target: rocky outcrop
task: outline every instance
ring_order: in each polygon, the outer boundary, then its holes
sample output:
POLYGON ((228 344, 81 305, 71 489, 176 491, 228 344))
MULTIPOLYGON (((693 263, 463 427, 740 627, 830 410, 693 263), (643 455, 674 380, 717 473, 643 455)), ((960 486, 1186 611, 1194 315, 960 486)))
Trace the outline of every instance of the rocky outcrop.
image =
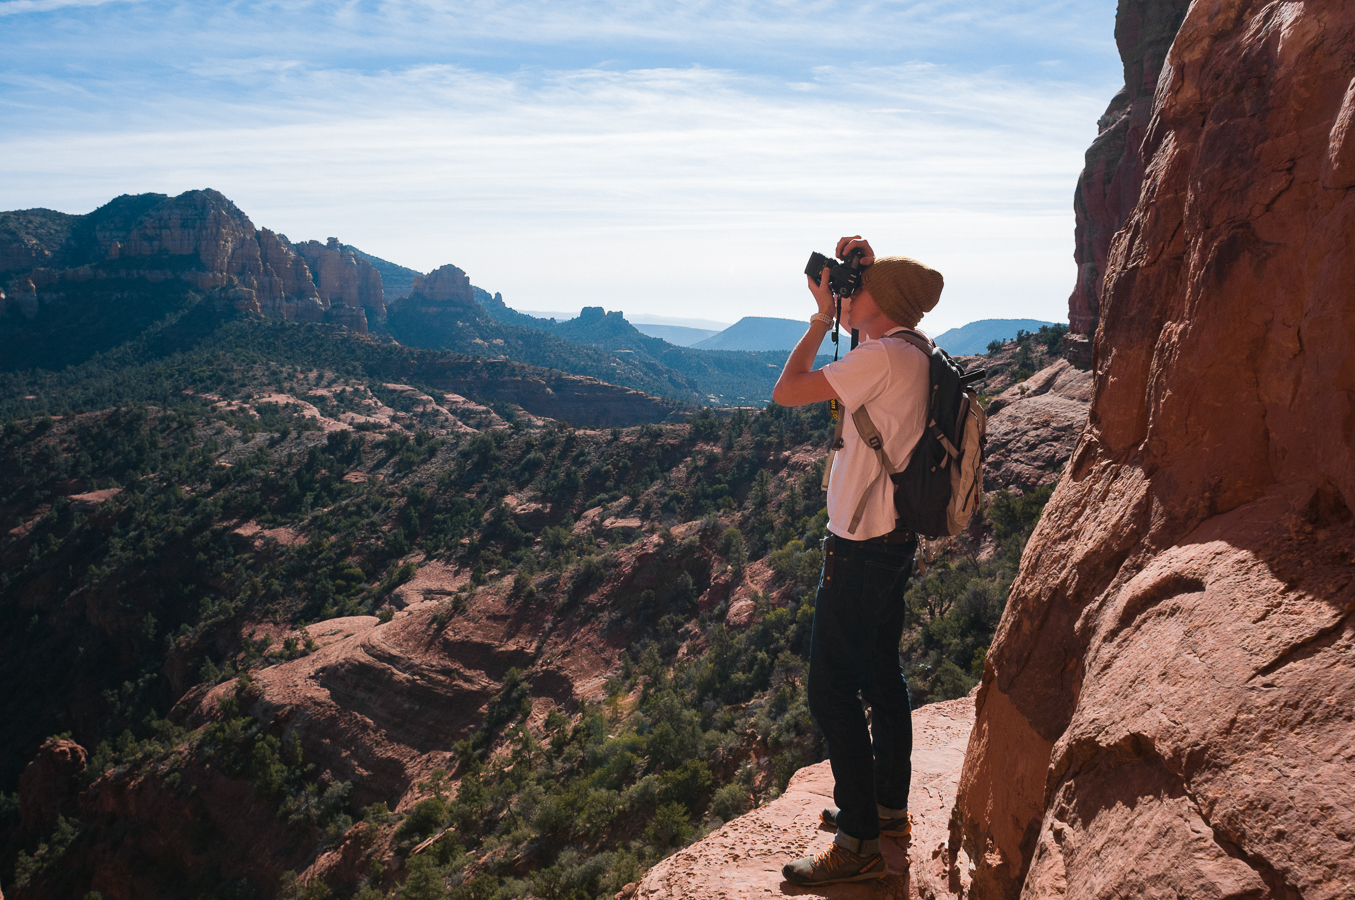
POLYGON ((295 248, 284 236, 255 226, 230 200, 215 190, 193 190, 172 198, 157 194, 125 195, 85 216, 72 216, 47 210, 30 210, 0 214, 0 270, 10 273, 5 286, 29 320, 35 317, 42 304, 70 304, 71 285, 106 285, 119 303, 129 278, 153 284, 175 279, 216 297, 218 304, 261 315, 305 321, 335 321, 366 332, 368 311, 379 317, 385 313, 380 275, 372 265, 332 239, 327 245, 312 241, 295 248))
POLYGON ((1088 344, 1077 336, 1095 333, 1101 302, 1102 282, 1111 241, 1138 201, 1146 164, 1139 151, 1151 117, 1154 93, 1166 54, 1189 5, 1189 0, 1119 0, 1116 18, 1115 38, 1124 66, 1125 83, 1098 122, 1098 136, 1086 153, 1085 165, 1074 194, 1077 282, 1069 300, 1070 347, 1078 348, 1088 344))
POLYGON ((425 276, 415 277, 408 303, 422 311, 439 311, 447 306, 478 310, 468 275, 456 266, 448 264, 438 268, 425 276))
POLYGON ((330 237, 325 244, 313 240, 297 245, 296 250, 305 260, 315 278, 320 297, 331 306, 331 317, 362 332, 367 333, 369 314, 380 319, 386 314, 381 275, 368 261, 342 245, 336 237, 330 237))
POLYGON ((31 270, 51 265, 54 253, 53 248, 60 248, 67 240, 79 217, 52 210, 38 208, 0 213, 0 273, 31 270))
POLYGON ((521 407, 533 415, 566 422, 579 427, 612 427, 626 424, 653 423, 682 419, 676 403, 589 377, 519 365, 510 361, 444 358, 421 367, 418 374, 423 381, 443 391, 489 402, 502 401, 521 407))
POLYGON ((1355 889, 1355 443, 1355 198, 1343 173, 1354 157, 1355 9, 1343 4, 1216 0, 1193 3, 1167 58, 1142 150, 1147 169, 1141 200, 1110 247, 1096 346, 1095 390, 1088 425, 1029 545, 987 661, 957 803, 954 837, 975 898, 1106 897, 1348 898, 1355 889))
MULTIPOLYGON (((657 864, 638 885, 632 900, 714 900, 748 900, 800 892, 782 879, 781 867, 792 859, 826 851, 834 833, 819 824, 819 810, 833 804, 833 777, 827 761, 797 771, 780 799, 729 822, 709 836, 657 864)), ((921 707, 914 711, 913 777, 908 806, 914 821, 910 839, 884 839, 881 843, 890 872, 879 882, 841 885, 805 892, 828 897, 862 897, 898 899, 950 897, 953 874, 947 849, 949 819, 965 748, 973 721, 973 699, 968 697, 921 707)))
POLYGON ((58 816, 70 806, 80 788, 80 780, 85 771, 87 756, 85 749, 75 742, 61 738, 51 738, 42 745, 37 756, 26 768, 19 782, 19 794, 21 825, 25 830, 46 833, 55 823, 58 816))
POLYGON ((1062 359, 993 398, 988 407, 987 440, 985 456, 985 481, 987 489, 1012 489, 1025 492, 1057 481, 1085 424, 1092 393, 1092 377, 1090 372, 1075 368, 1069 361, 1062 359))

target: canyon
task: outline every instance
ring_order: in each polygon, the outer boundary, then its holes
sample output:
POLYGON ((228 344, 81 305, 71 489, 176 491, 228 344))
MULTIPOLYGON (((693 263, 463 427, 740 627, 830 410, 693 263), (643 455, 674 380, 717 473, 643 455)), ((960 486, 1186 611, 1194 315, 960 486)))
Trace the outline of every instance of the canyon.
MULTIPOLYGON (((465 272, 450 265, 413 281, 408 299, 388 303, 358 257, 335 242, 298 244, 243 224, 209 191, 176 199, 121 198, 92 220, 10 213, 15 235, 0 243, 11 320, 29 320, 117 271, 187 285, 244 316, 344 324, 367 369, 272 360, 223 380, 193 411, 83 412, 6 427, 5 586, 26 605, 6 619, 10 662, 37 648, 83 672, 123 667, 102 701, 138 711, 133 650, 155 660, 143 696, 173 694, 172 708, 112 748, 51 727, 17 779, 24 882, 10 897, 342 894, 370 898, 429 884, 462 900, 491 895, 733 898, 787 895, 779 865, 830 840, 815 820, 832 787, 803 699, 803 657, 817 569, 817 466, 831 423, 822 411, 740 410, 670 422, 674 407, 594 378, 524 368, 486 339, 479 359, 405 353, 360 324, 456 313, 456 329, 484 321, 465 272), (158 449, 158 467, 97 469, 98 445, 158 449), (571 419, 619 398, 632 422, 571 419), (81 542, 105 555, 80 572, 66 552, 81 542)), ((989 500, 1054 491, 1014 569, 994 635, 967 683, 918 710, 913 839, 888 845, 889 878, 814 894, 902 898, 1340 898, 1355 895, 1355 158, 1355 9, 1326 2, 1120 0, 1116 32, 1127 80, 1103 119, 1076 194, 1078 276, 1064 358, 1001 390, 989 403, 989 500)), ((914 587, 918 646, 939 638, 947 583, 934 573, 914 587)), ((964 536, 936 568, 944 575, 996 558, 993 536, 964 536)), ((68 716, 85 731, 101 695, 87 688, 68 716)), ((989 589, 976 578, 949 598, 961 610, 989 589)))

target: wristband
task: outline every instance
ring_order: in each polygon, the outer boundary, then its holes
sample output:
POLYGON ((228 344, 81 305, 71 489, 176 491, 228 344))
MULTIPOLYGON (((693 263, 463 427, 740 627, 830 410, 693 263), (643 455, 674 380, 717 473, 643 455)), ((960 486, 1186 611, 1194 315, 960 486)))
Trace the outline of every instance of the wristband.
POLYGON ((833 318, 826 313, 818 312, 810 317, 810 323, 819 322, 830 328, 833 326, 833 318))

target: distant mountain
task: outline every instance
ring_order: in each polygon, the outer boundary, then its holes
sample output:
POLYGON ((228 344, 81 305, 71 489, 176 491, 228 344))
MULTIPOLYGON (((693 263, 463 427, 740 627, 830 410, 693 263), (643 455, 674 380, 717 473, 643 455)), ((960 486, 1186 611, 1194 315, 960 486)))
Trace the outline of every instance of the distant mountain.
POLYGON ((1016 338, 1018 330, 1037 332, 1041 326, 1051 326, 1058 323, 1028 319, 987 319, 976 321, 961 327, 948 330, 935 339, 937 344, 952 355, 971 355, 985 353, 988 346, 993 340, 1006 341, 1016 338))
POLYGON ((678 326, 710 331, 716 333, 730 326, 729 322, 698 318, 666 316, 640 312, 628 314, 627 319, 634 325, 655 325, 678 326))
POLYGON ((677 346, 690 347, 703 340, 720 333, 715 330, 672 325, 632 323, 637 330, 646 335, 664 340, 677 346))
MULTIPOLYGON (((595 348, 608 350, 623 368, 648 368, 678 383, 685 379, 699 388, 702 402, 730 405, 746 405, 766 402, 785 361, 785 351, 747 349, 713 350, 679 346, 641 332, 618 311, 607 312, 601 307, 584 307, 578 316, 565 321, 537 318, 507 307, 500 296, 479 292, 474 296, 487 314, 503 325, 529 328, 564 340, 582 350, 595 348)), ((520 356, 510 353, 511 358, 573 370, 571 360, 528 355, 520 356)), ((692 399, 687 395, 618 379, 614 382, 677 399, 692 399)), ((528 353, 526 347, 515 353, 528 353)), ((436 346, 454 346, 437 342, 436 346)))
MULTIPOLYGON (((763 317, 745 317, 716 335, 691 345, 697 349, 771 351, 789 352, 805 334, 808 324, 807 320, 798 320, 763 317)), ((820 347, 819 354, 832 353, 831 338, 826 337, 820 347)), ((848 334, 844 339, 844 351, 849 338, 848 334)))

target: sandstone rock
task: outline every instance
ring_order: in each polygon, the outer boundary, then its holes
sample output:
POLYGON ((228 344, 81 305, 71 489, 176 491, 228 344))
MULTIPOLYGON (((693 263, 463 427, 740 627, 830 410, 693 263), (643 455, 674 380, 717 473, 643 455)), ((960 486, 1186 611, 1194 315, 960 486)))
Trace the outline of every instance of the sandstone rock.
POLYGON ((1086 429, 1029 545, 987 661, 959 794, 955 836, 973 862, 973 897, 1340 897, 1355 896, 1355 408, 1355 195, 1334 180, 1355 56, 1355 8, 1337 3, 1284 4, 1219 0, 1193 4, 1169 53, 1143 149, 1148 168, 1141 200, 1111 246, 1096 347, 1095 392, 1086 429))
POLYGON ((75 510, 84 513, 95 512, 101 505, 122 493, 122 488, 109 488, 90 492, 69 495, 69 501, 75 510))
MULTIPOLYGON (((1069 324, 1072 335, 1095 333, 1101 301, 1102 284, 1110 242, 1138 201, 1146 164, 1139 151, 1151 116, 1154 93, 1163 61, 1187 9, 1190 0, 1118 0, 1115 37, 1124 66, 1125 86, 1117 93, 1098 123, 1098 136, 1086 154, 1085 166, 1075 191, 1075 260, 1078 270, 1077 281, 1069 302, 1069 324)), ((1069 345, 1075 354, 1082 346, 1075 341, 1069 345)))
POLYGON ((882 839, 882 847, 890 872, 880 881, 812 889, 796 888, 783 881, 780 868, 792 859, 821 852, 831 843, 833 833, 819 824, 819 810, 833 804, 833 779, 827 761, 797 771, 781 798, 729 822, 709 836, 655 865, 635 889, 633 900, 667 900, 673 898, 740 900, 791 894, 829 897, 940 898, 953 896, 952 879, 960 886, 947 850, 949 820, 965 748, 973 722, 973 699, 968 697, 922 707, 914 711, 913 781, 908 805, 915 822, 910 840, 882 839))
POLYGON ((462 306, 478 309, 468 276, 464 271, 451 264, 440 267, 425 276, 415 278, 410 300, 421 307, 462 306))
MULTIPOLYGON (((236 895, 274 897, 282 872, 305 865, 317 838, 315 827, 304 823, 292 824, 277 816, 276 803, 261 796, 247 778, 232 777, 179 757, 177 786, 167 783, 160 773, 142 773, 130 778, 116 769, 96 781, 80 798, 81 822, 86 839, 65 863, 89 873, 89 888, 108 900, 141 900, 200 895, 195 887, 216 891, 226 888, 236 895)), ((24 896, 52 896, 45 891, 29 889, 24 896)))
POLYGON ((19 793, 21 825, 25 830, 46 833, 52 828, 63 809, 73 801, 80 785, 80 779, 86 768, 87 752, 78 744, 67 739, 51 738, 43 744, 36 757, 25 769, 19 781, 19 793))
MULTIPOLYGON (((40 298, 59 303, 61 283, 134 278, 154 282, 177 278, 204 292, 220 291, 220 306, 276 317, 309 321, 322 321, 331 303, 320 293, 305 260, 282 235, 256 228, 243 212, 216 190, 195 190, 171 198, 155 194, 120 197, 86 216, 67 216, 42 209, 0 214, 0 267, 29 268, 33 299, 25 301, 24 312, 32 318, 40 298), (120 265, 110 268, 107 264, 115 259, 120 265)), ((364 259, 353 263, 359 288, 353 299, 382 313, 380 275, 364 259)), ((346 301, 349 290, 336 295, 346 301)))
MULTIPOLYGON (((315 278, 319 294, 337 312, 344 309, 363 311, 363 325, 361 329, 366 334, 366 311, 378 317, 384 316, 386 311, 380 274, 367 260, 359 257, 350 249, 344 248, 336 237, 330 237, 325 245, 313 240, 297 245, 295 249, 305 260, 315 278)), ((348 313, 346 317, 356 319, 354 313, 348 313)))
POLYGON ((1074 368, 1068 360, 1061 360, 1005 391, 990 402, 985 463, 985 489, 1013 489, 1022 492, 1056 482, 1085 424, 1092 391, 1092 373, 1074 368))
POLYGON ((520 376, 511 371, 511 364, 504 363, 504 372, 495 372, 493 368, 479 363, 466 364, 449 360, 429 367, 422 373, 430 384, 441 390, 463 396, 470 395, 493 401, 506 401, 522 408, 532 415, 584 427, 604 428, 614 426, 668 421, 678 415, 675 403, 588 377, 538 370, 538 374, 520 376))

